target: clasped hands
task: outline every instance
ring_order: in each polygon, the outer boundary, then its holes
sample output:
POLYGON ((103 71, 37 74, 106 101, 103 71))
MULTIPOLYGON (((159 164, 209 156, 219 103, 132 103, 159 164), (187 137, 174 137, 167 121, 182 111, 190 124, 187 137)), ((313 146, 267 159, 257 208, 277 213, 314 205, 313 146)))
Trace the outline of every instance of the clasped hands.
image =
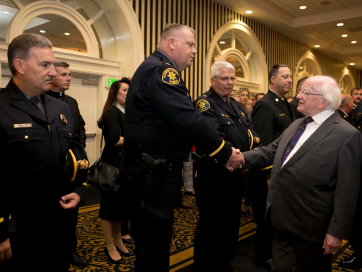
POLYGON ((245 165, 244 157, 243 156, 239 149, 234 149, 236 148, 232 147, 232 153, 229 159, 225 165, 226 168, 231 172, 236 170, 240 168, 240 165, 245 165))

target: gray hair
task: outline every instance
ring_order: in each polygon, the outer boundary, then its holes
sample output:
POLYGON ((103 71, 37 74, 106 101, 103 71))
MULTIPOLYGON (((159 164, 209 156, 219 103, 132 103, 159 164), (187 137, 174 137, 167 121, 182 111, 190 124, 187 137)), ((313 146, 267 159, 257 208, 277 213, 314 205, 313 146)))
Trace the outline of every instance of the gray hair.
POLYGON ((342 97, 342 101, 340 107, 344 107, 346 106, 348 102, 353 102, 353 100, 351 96, 347 94, 343 94, 342 97))
POLYGON ((215 77, 220 75, 220 69, 223 68, 229 68, 233 69, 234 74, 235 74, 235 70, 234 66, 230 63, 225 61, 221 61, 213 64, 211 68, 211 77, 215 77))
POLYGON ((54 64, 54 67, 57 68, 58 66, 61 67, 68 68, 70 66, 67 62, 61 61, 58 62, 57 60, 54 64))
POLYGON ((312 80, 314 84, 312 88, 322 94, 325 99, 328 103, 328 104, 325 108, 326 110, 330 110, 334 111, 338 109, 340 106, 342 98, 341 92, 336 81, 336 80, 331 77, 327 76, 314 76, 306 80, 307 81, 312 80))
POLYGON ((16 76, 17 71, 14 65, 14 60, 17 58, 27 61, 29 57, 29 53, 32 47, 47 48, 52 49, 52 43, 45 37, 38 34, 28 33, 23 33, 12 40, 8 48, 8 61, 9 67, 13 76, 16 76))

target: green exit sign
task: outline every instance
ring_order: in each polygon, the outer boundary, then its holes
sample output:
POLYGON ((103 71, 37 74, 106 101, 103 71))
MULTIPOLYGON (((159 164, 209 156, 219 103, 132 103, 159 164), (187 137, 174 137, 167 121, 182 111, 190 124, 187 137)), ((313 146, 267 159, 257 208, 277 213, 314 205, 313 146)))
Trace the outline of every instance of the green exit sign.
POLYGON ((107 87, 110 88, 113 82, 117 81, 119 79, 108 78, 107 83, 107 87))

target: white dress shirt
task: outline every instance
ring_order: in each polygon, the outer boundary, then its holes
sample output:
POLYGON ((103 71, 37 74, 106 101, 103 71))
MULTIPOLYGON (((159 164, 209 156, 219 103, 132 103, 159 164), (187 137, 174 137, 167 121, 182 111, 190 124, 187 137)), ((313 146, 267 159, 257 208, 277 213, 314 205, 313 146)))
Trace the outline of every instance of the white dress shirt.
POLYGON ((332 115, 332 114, 336 112, 331 110, 326 110, 324 111, 319 113, 313 116, 310 116, 313 118, 313 122, 308 123, 304 132, 284 162, 285 163, 281 166, 283 167, 288 161, 298 150, 308 139, 319 127, 324 121, 332 115))

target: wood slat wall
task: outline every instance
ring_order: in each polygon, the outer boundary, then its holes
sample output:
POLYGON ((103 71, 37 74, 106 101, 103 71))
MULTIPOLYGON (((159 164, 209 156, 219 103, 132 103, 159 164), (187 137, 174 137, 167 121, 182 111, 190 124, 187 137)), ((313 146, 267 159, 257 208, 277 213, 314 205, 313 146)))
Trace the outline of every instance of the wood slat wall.
POLYGON ((268 68, 269 69, 276 63, 282 63, 286 64, 290 67, 292 72, 295 70, 298 60, 311 48, 291 38, 254 20, 210 0, 129 0, 138 18, 144 39, 145 54, 145 58, 149 56, 156 48, 158 42, 162 31, 167 24, 172 23, 178 23, 185 24, 193 28, 197 31, 197 55, 192 66, 181 73, 183 79, 193 98, 195 99, 205 91, 209 86, 203 86, 203 82, 202 77, 207 49, 214 34, 226 23, 233 21, 243 22, 248 25, 259 39, 265 55, 268 68))

